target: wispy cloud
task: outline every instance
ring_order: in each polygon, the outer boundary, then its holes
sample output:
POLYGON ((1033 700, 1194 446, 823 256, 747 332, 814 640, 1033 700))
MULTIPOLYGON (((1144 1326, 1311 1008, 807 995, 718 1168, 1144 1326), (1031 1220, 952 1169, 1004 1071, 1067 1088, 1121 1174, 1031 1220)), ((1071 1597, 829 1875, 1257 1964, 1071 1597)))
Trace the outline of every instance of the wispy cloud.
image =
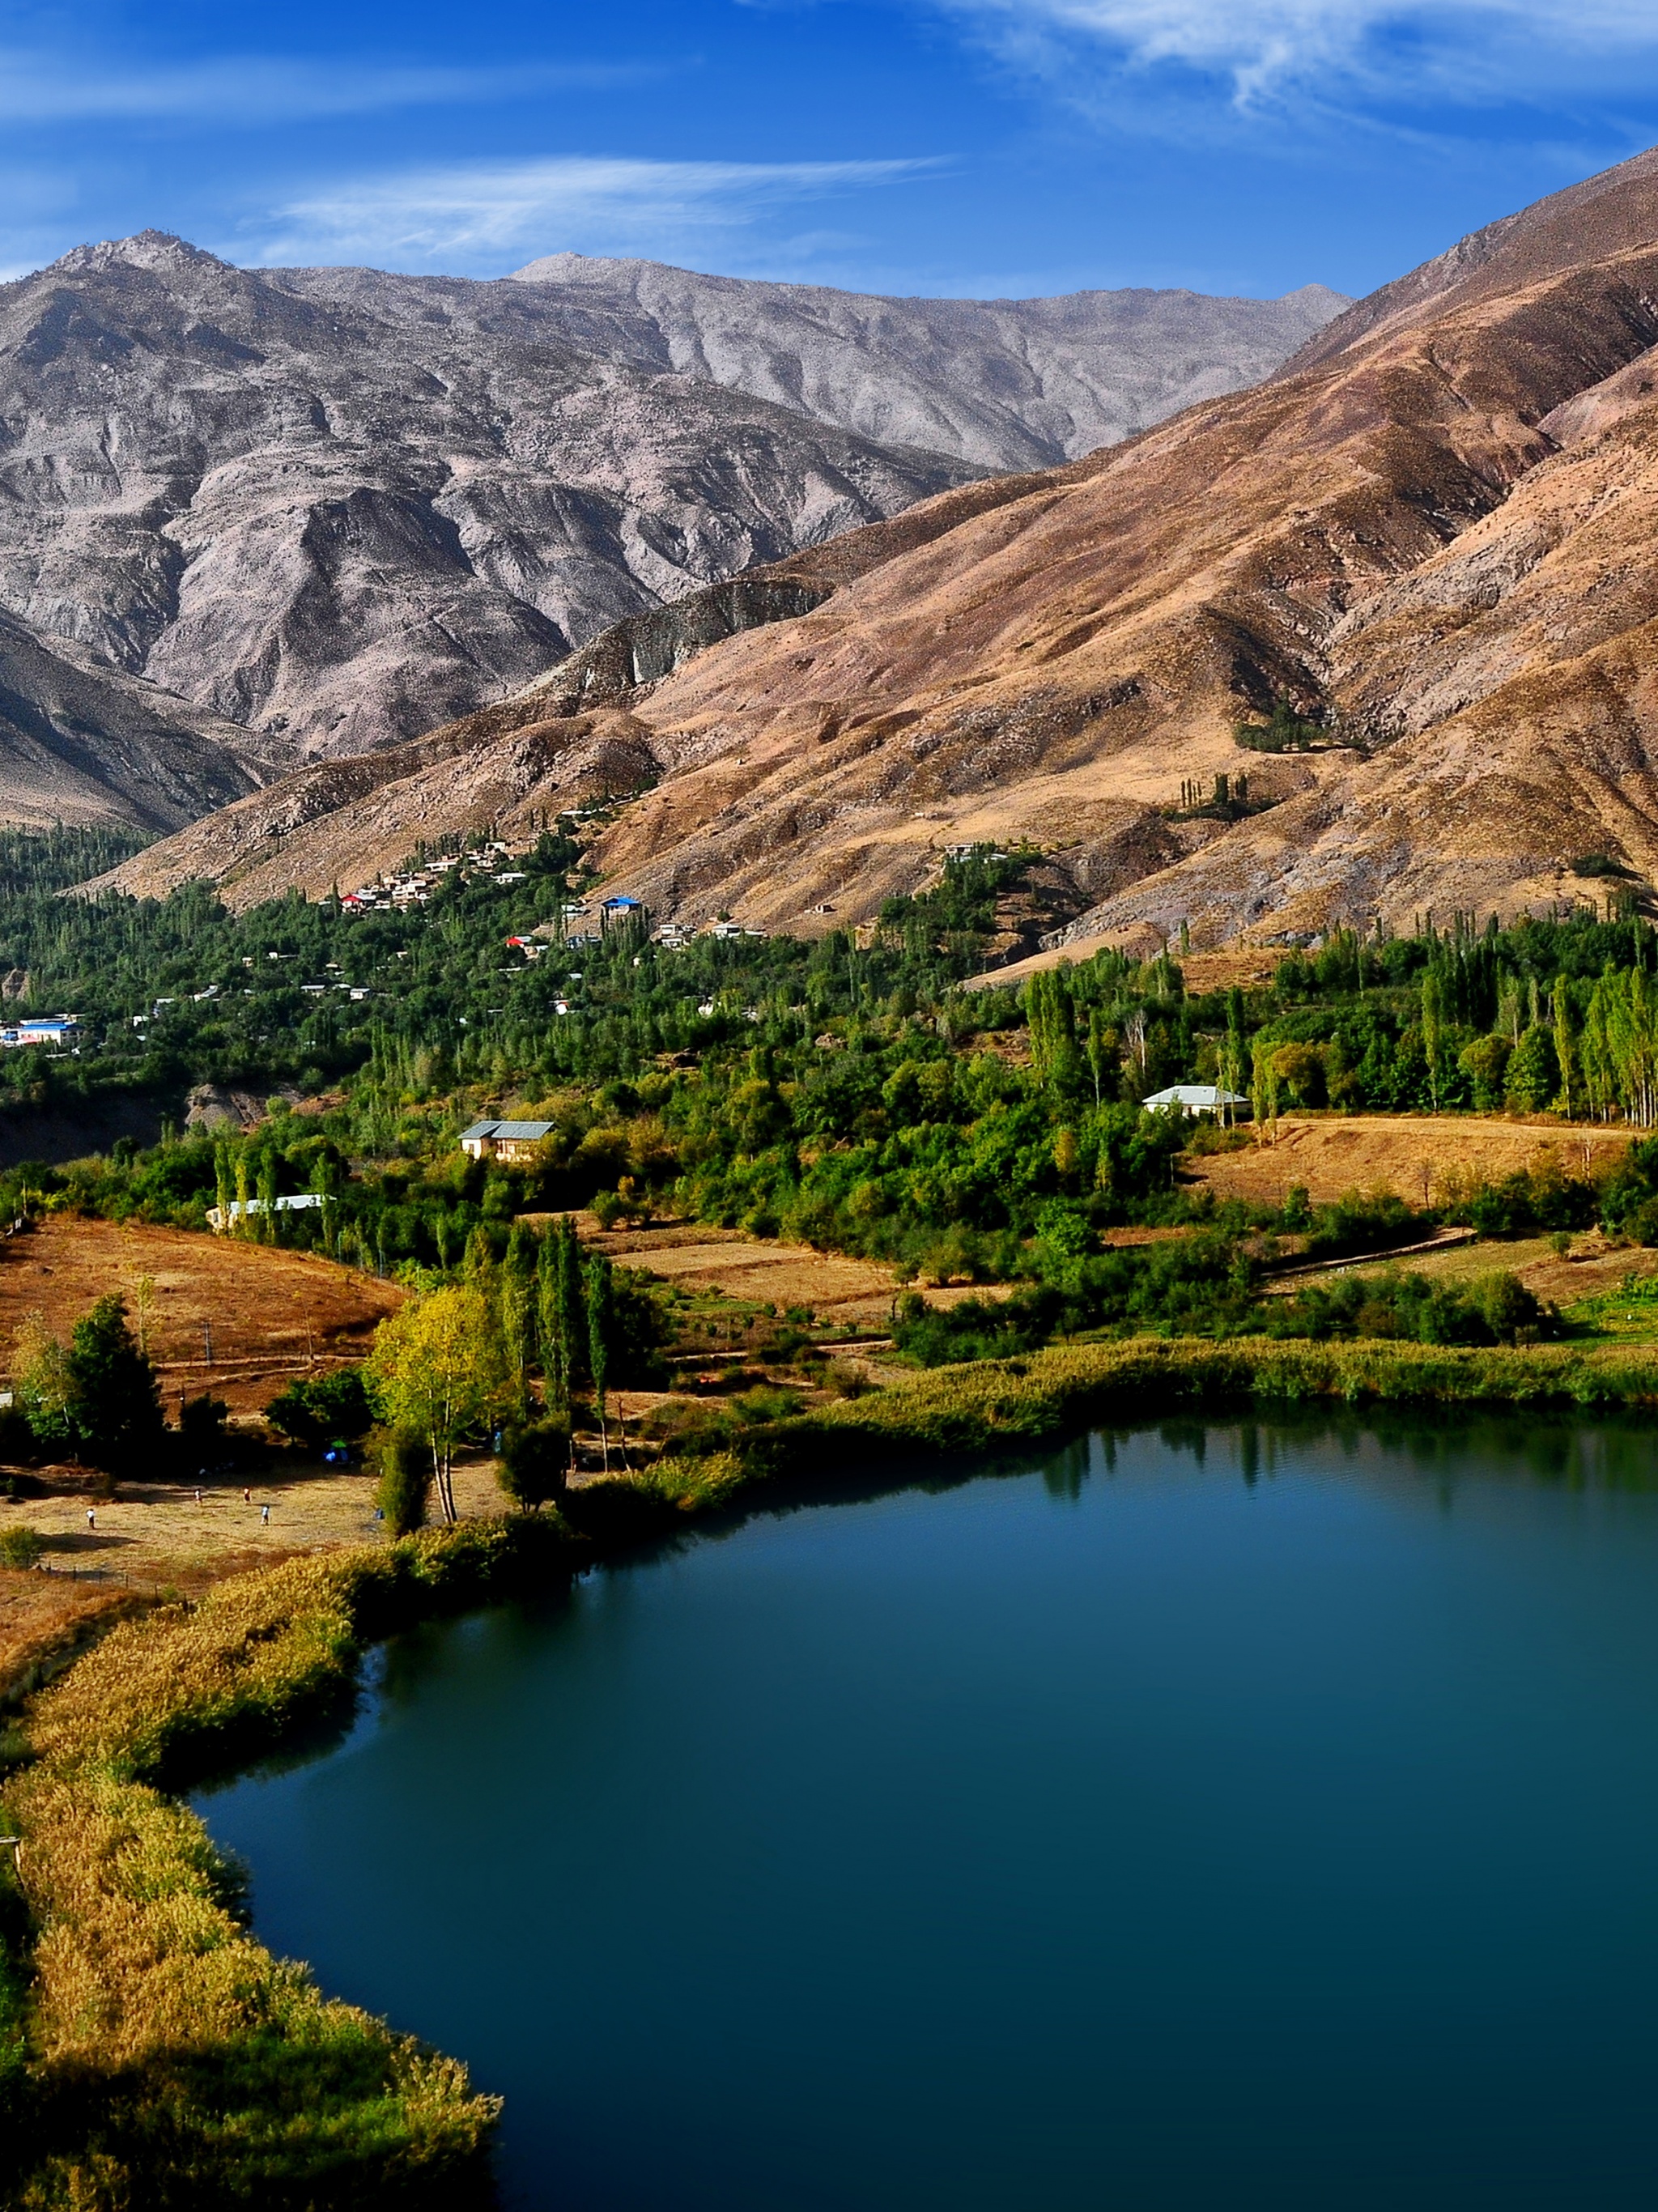
POLYGON ((550 91, 592 89, 639 82, 663 72, 659 64, 574 64, 501 69, 458 69, 304 60, 254 55, 212 58, 179 66, 98 69, 56 52, 0 50, 0 119, 15 127, 102 120, 200 122, 217 126, 271 124, 421 106, 477 105, 536 96, 550 91))
POLYGON ((1514 103, 1558 105, 1580 95, 1616 100, 1658 80, 1658 12, 1645 0, 936 0, 949 14, 973 21, 1007 61, 1036 73, 1084 105, 1105 98, 1120 115, 1150 123, 1209 112, 1217 121, 1246 122, 1293 111, 1327 120, 1356 118, 1372 129, 1419 106, 1434 111, 1431 132, 1455 131, 1456 112, 1514 103))
POLYGON ((295 199, 250 227, 260 264, 369 262, 408 269, 500 270, 513 260, 562 249, 671 256, 759 222, 768 210, 901 182, 938 168, 934 161, 904 159, 762 164, 564 156, 513 163, 465 165, 355 179, 295 199))

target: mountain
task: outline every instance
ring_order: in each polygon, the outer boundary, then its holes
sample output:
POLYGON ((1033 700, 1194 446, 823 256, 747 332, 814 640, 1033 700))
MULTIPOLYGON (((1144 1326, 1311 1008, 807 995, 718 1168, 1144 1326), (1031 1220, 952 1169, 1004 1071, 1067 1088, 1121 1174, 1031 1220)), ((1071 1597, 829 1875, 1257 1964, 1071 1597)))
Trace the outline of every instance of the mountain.
POLYGON ((1197 401, 1253 385, 1270 374, 1351 301, 1325 286, 1312 283, 1277 301, 1213 297, 1181 290, 1101 290, 1016 301, 899 298, 701 275, 647 261, 596 258, 568 252, 536 260, 517 273, 519 283, 536 283, 580 343, 575 317, 605 313, 662 367, 698 375, 872 438, 950 453, 993 471, 1029 469, 1073 459, 1120 441, 1197 401))
POLYGON ((251 726, 291 761, 397 744, 511 693, 613 623, 906 507, 1067 433, 1218 379, 1224 386, 1275 364, 1341 303, 1315 288, 1285 302, 1207 302, 1189 295, 1132 295, 1111 351, 1108 308, 1041 301, 985 311, 999 332, 963 352, 954 434, 946 337, 918 365, 926 303, 856 301, 756 286, 755 326, 768 332, 762 375, 727 357, 748 287, 683 277, 709 328, 700 349, 685 343, 693 311, 641 306, 653 281, 646 264, 591 264, 586 279, 469 282, 345 270, 245 271, 155 232, 76 251, 0 293, 0 602, 49 634, 76 640, 220 716, 251 726), (1020 318, 1048 331, 1029 361, 1015 360, 1020 318), (1106 349, 1090 383, 1078 366, 1096 337, 1106 349), (809 371, 803 352, 815 318, 827 333, 809 371), (1119 362, 1128 381, 1121 404, 1106 399, 1119 362), (1051 405, 1037 388, 1047 374, 1064 386, 1051 405), (937 427, 941 450, 903 441, 937 427), (866 417, 896 426, 881 440, 859 427, 866 417), (872 327, 892 307, 891 343, 872 327))
MULTIPOLYGON (((1333 923, 1460 908, 1509 914, 1593 890, 1607 866, 1658 880, 1658 589, 1649 550, 1658 526, 1658 154, 1648 154, 1494 226, 1346 312, 1266 385, 1199 405, 1080 462, 965 487, 744 579, 750 627, 701 596, 671 612, 671 635, 626 624, 449 743, 479 745, 601 709, 626 714, 653 783, 618 811, 594 848, 611 886, 689 921, 728 909, 750 924, 812 929, 872 915, 884 896, 929 880, 948 844, 1029 838, 1047 849, 1074 887, 1074 941, 1154 942, 1189 921, 1195 943, 1303 940, 1333 923), (1320 749, 1275 755, 1239 747, 1236 727, 1278 707, 1323 726, 1320 749), (1188 808, 1183 787, 1244 773, 1254 811, 1241 820, 1188 808)), ((290 880, 318 884, 301 837, 284 858, 290 880)), ((155 881, 172 866, 166 846, 143 857, 155 881)))
POLYGON ((757 923, 791 921, 820 902, 867 915, 884 892, 923 881, 946 843, 1028 836, 1064 858, 1078 890, 1078 937, 1165 935, 1189 920, 1198 942, 1305 937, 1343 919, 1471 908, 1509 913, 1594 888, 1572 865, 1604 855, 1643 878, 1658 873, 1657 599, 1649 550, 1657 522, 1658 155, 1648 155, 1509 219, 1349 312, 1271 383, 1202 407, 1028 487, 917 548, 902 544, 802 619, 717 645, 633 703, 664 763, 660 782, 609 830, 599 853, 616 884, 688 915, 726 907, 757 923), (1239 750, 1234 726, 1282 702, 1329 721, 1342 745, 1273 757, 1239 750), (1173 818, 1185 782, 1244 771, 1271 808, 1239 822, 1173 818))
POLYGON ((116 823, 162 833, 242 797, 275 775, 246 731, 118 669, 86 647, 61 639, 48 639, 20 618, 0 611, 0 820, 24 827, 116 823))

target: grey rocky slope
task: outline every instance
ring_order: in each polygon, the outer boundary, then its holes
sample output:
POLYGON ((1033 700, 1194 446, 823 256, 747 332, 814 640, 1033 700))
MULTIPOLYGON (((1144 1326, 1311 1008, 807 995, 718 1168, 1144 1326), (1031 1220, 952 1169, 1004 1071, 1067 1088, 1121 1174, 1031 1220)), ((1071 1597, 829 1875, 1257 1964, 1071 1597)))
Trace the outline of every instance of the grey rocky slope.
POLYGON ((417 734, 515 690, 615 623, 898 511, 977 474, 1084 451, 1193 399, 1265 376, 1343 303, 1317 286, 1278 302, 1206 300, 1189 293, 1084 294, 1062 301, 894 301, 565 256, 492 283, 347 270, 242 271, 160 233, 86 248, 0 291, 0 601, 48 632, 77 640, 216 714, 252 726, 289 760, 367 750, 417 734))
POLYGON ((439 313, 499 328, 503 316, 562 331, 572 343, 638 367, 701 378, 881 441, 921 447, 996 471, 1027 470, 1078 457, 1127 436, 1186 406, 1260 381, 1351 304, 1345 295, 1314 283, 1275 301, 1216 297, 1176 289, 1092 290, 1052 298, 996 301, 895 297, 695 273, 659 263, 559 253, 530 263, 512 279, 489 285, 348 270, 279 271, 277 278, 308 297, 352 302, 392 318, 439 313))
POLYGON ((270 780, 274 771, 252 747, 248 732, 118 670, 82 645, 46 638, 26 622, 0 609, 0 822, 25 827, 116 822, 165 833, 250 793, 270 780))
POLYGON ((610 623, 732 573, 892 514, 977 471, 957 459, 884 447, 714 384, 601 357, 506 304, 456 317, 408 307, 396 318, 236 270, 172 238, 150 234, 81 250, 0 292, 0 603, 229 719, 255 726, 293 757, 362 750, 427 730, 521 685, 610 623))

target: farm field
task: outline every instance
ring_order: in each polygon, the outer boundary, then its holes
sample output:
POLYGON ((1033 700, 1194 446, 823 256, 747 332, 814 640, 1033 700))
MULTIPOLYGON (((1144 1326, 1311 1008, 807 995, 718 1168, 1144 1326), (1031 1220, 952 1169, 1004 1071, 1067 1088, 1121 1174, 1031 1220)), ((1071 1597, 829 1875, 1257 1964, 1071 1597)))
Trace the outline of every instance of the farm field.
POLYGON ((1330 1203, 1351 1190, 1390 1188, 1412 1205, 1422 1206, 1450 1178, 1476 1172, 1493 1181, 1535 1164, 1542 1153, 1552 1152, 1565 1174, 1607 1172, 1619 1162, 1632 1139, 1629 1128, 1476 1115, 1327 1115, 1282 1116, 1275 1141, 1210 1155, 1189 1163, 1192 1176, 1222 1196, 1279 1205, 1295 1184, 1305 1186, 1314 1204, 1330 1203))
MULTIPOLYGON (((914 1287, 930 1305, 947 1307, 968 1297, 1006 1295, 1002 1286, 906 1285, 895 1267, 878 1261, 856 1259, 697 1224, 672 1224, 656 1228, 600 1232, 590 1214, 577 1216, 583 1240, 622 1266, 642 1269, 690 1294, 753 1310, 774 1306, 779 1314, 807 1310, 825 1325, 862 1332, 883 1331, 890 1321, 893 1299, 902 1291, 914 1287)), ((1144 1238, 1149 1232, 1119 1232, 1124 1240, 1144 1238)))
POLYGON ((150 1281, 143 1321, 148 1346, 161 1371, 166 1405, 174 1414, 180 1390, 193 1395, 209 1388, 239 1415, 258 1412, 295 1376, 364 1354, 374 1326, 403 1299, 398 1287, 314 1255, 168 1228, 48 1214, 31 1233, 0 1243, 0 1372, 4 1372, 16 1329, 29 1315, 39 1312, 53 1330, 64 1335, 98 1297, 112 1289, 125 1293, 135 1326, 138 1325, 144 1278, 150 1281), (213 1364, 205 1357, 210 1331, 213 1364))
MULTIPOLYGON (((1599 1333, 1631 1343, 1658 1341, 1658 1249, 1612 1245, 1596 1230, 1575 1236, 1566 1256, 1558 1255, 1549 1237, 1485 1238, 1401 1260, 1400 1267, 1449 1285, 1463 1285, 1497 1271, 1513 1272, 1538 1297, 1558 1306, 1568 1322, 1593 1326, 1599 1333)), ((1351 1261, 1327 1273, 1371 1276, 1385 1271, 1388 1262, 1384 1259, 1351 1261)), ((1321 1278, 1303 1277, 1287 1290, 1321 1278)))

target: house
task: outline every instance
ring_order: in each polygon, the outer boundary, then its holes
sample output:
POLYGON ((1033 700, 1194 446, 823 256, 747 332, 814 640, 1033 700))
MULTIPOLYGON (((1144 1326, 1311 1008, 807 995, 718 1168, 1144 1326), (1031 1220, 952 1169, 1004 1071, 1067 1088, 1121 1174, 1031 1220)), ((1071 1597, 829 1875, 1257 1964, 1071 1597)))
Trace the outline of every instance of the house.
POLYGON ((66 1016, 26 1018, 0 1031, 0 1044, 21 1047, 43 1045, 66 1047, 75 1042, 80 1036, 79 1018, 66 1016))
POLYGON ((1177 1110, 1193 1116, 1249 1105, 1248 1098, 1212 1085, 1175 1085, 1145 1097, 1141 1103, 1148 1110, 1177 1110))
MULTIPOLYGON (((208 1209, 206 1218, 210 1228, 216 1233, 244 1218, 262 1215, 271 1210, 264 1200, 252 1199, 246 1201, 233 1201, 226 1210, 216 1206, 208 1209)), ((308 1193, 278 1196, 274 1202, 274 1210, 278 1212, 304 1212, 323 1208, 327 1201, 321 1194, 308 1193)))
POLYGON ((459 1141, 464 1152, 472 1158, 494 1158, 507 1164, 528 1161, 535 1157, 537 1147, 552 1132, 556 1125, 550 1121, 480 1121, 462 1132, 459 1141))

